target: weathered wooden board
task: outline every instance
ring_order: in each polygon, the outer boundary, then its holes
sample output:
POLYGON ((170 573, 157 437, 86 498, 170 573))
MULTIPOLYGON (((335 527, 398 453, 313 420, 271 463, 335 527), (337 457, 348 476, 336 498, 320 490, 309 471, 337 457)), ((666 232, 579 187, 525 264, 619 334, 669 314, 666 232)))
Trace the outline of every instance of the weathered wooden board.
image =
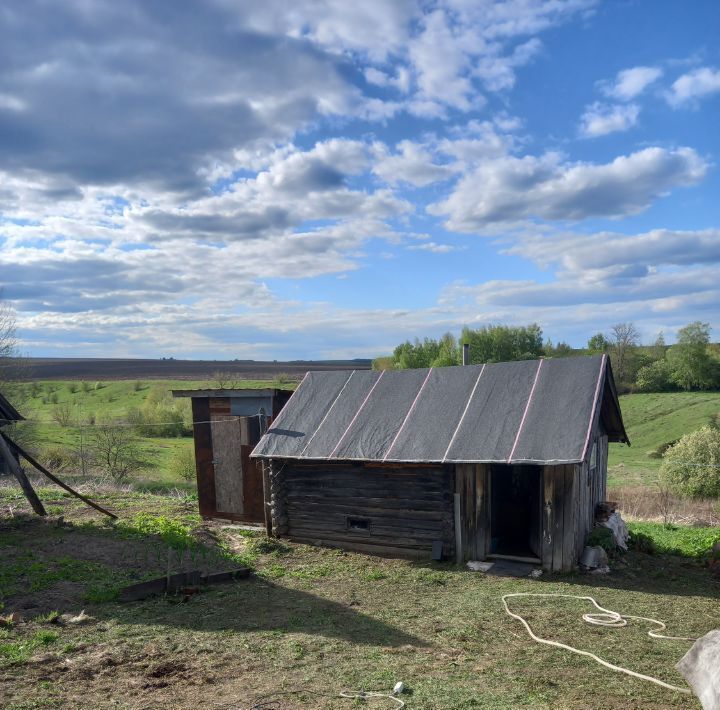
POLYGON ((541 555, 543 569, 547 571, 551 571, 553 567, 554 529, 553 508, 555 479, 553 473, 553 467, 546 465, 543 469, 543 524, 542 557, 541 555))
POLYGON ((217 421, 211 416, 211 424, 213 455, 213 461, 215 473, 215 488, 216 506, 218 514, 227 513, 240 515, 244 513, 243 477, 240 438, 240 420, 228 418, 217 421))

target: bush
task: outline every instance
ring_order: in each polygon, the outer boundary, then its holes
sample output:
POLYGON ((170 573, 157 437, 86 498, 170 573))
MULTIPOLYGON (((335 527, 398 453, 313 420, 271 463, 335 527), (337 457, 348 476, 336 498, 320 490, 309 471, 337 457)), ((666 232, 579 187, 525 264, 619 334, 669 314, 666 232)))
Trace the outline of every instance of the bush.
POLYGON ((191 447, 182 446, 184 447, 176 451, 173 455, 170 462, 170 470, 173 475, 189 483, 195 480, 196 473, 195 460, 194 454, 191 447))
POLYGON ((684 497, 693 498, 713 498, 720 497, 720 431, 706 426, 699 430, 685 435, 673 446, 666 451, 661 468, 661 475, 675 492, 684 497))
POLYGON ((672 389, 671 374, 671 370, 667 361, 663 359, 643 367, 638 371, 636 381, 636 387, 639 392, 663 392, 672 389))
POLYGON ((601 547, 610 554, 617 551, 617 546, 612 532, 608 527, 600 526, 592 529, 589 534, 586 545, 594 547, 597 546, 601 547))
POLYGON ((52 471, 61 471, 72 466, 75 458, 72 451, 66 447, 58 446, 50 446, 41 451, 40 459, 44 466, 52 471))
POLYGON ((134 427, 137 434, 146 437, 162 438, 167 437, 180 437, 191 433, 191 429, 188 421, 190 417, 187 401, 180 403, 173 402, 169 397, 167 392, 161 388, 153 388, 141 408, 132 408, 127 411, 126 421, 134 427))
POLYGON ((631 531, 629 535, 628 544, 629 548, 642 553, 651 554, 651 555, 656 553, 656 546, 652 537, 645 533, 638 531, 631 531))

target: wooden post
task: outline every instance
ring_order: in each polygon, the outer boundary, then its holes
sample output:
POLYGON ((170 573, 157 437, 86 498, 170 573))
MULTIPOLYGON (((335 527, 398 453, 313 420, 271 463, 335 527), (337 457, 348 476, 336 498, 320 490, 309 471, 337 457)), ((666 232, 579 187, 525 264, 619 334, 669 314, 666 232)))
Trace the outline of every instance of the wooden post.
POLYGON ((12 453, 4 435, 0 432, 0 454, 5 460, 11 471, 18 481, 25 495, 36 514, 43 516, 47 515, 43 505, 16 459, 12 453))
POLYGON ((461 512, 461 497, 459 493, 454 493, 454 513, 455 535, 455 550, 456 564, 462 564, 463 560, 463 546, 462 535, 461 512))
POLYGON ((469 343, 464 343, 462 347, 462 365, 465 366, 470 364, 469 349, 469 343))
POLYGON ((68 485, 55 476, 12 440, 10 443, 12 447, 17 453, 25 458, 29 463, 55 483, 69 493, 100 512, 114 519, 118 519, 116 515, 105 509, 85 496, 76 491, 68 485))
POLYGON ((271 485, 269 468, 272 468, 272 460, 268 463, 263 459, 261 464, 262 466, 264 514, 266 530, 267 536, 272 536, 273 532, 271 504, 271 485))

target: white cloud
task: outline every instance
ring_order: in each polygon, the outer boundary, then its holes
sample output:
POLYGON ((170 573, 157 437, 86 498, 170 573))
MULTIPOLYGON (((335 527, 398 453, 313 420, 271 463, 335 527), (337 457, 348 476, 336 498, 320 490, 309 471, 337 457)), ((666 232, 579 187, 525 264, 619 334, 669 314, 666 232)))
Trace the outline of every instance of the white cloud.
POLYGON ((622 101, 629 101, 635 98, 644 92, 646 88, 655 82, 662 76, 663 72, 659 67, 639 66, 623 70, 618 73, 613 83, 602 82, 601 89, 606 96, 622 101))
POLYGON ((465 248, 454 245, 437 243, 433 241, 406 247, 409 250, 427 251, 438 254, 447 253, 463 250, 465 248))
POLYGON ((457 169, 449 165, 443 165, 435 163, 432 155, 424 146, 405 139, 397 145, 398 153, 390 154, 384 144, 376 143, 375 148, 376 156, 372 171, 391 185, 403 182, 416 186, 425 186, 440 181, 446 180, 454 175, 457 169))
POLYGON ((579 132, 583 137, 596 137, 615 132, 628 130, 636 125, 640 109, 637 104, 617 105, 609 106, 596 102, 588 107, 581 117, 579 132))
POLYGON ((576 163, 563 163, 559 155, 550 152, 540 157, 528 156, 518 158, 509 156, 485 161, 461 178, 448 198, 427 208, 431 214, 447 217, 447 228, 463 232, 474 232, 531 219, 554 220, 578 220, 591 217, 619 217, 640 213, 656 199, 676 187, 694 184, 705 175, 708 165, 692 148, 666 149, 654 147, 618 157, 608 164, 576 163))
POLYGON ((673 82, 671 88, 666 94, 666 99, 671 106, 678 107, 692 102, 698 99, 720 91, 720 70, 709 67, 701 67, 683 75, 673 82))

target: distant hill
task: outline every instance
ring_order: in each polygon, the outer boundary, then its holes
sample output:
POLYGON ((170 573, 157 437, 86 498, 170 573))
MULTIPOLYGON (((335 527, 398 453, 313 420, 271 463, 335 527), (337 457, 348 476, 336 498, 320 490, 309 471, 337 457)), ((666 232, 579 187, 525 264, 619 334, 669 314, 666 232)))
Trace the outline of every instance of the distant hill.
POLYGON ((624 421, 632 447, 619 444, 611 444, 609 453, 610 485, 620 485, 638 478, 654 481, 661 463, 660 453, 663 447, 674 442, 682 436, 707 424, 720 413, 720 392, 676 392, 668 393, 629 394, 619 397, 624 421))
POLYGON ((294 379, 300 379, 307 371, 320 370, 371 369, 371 359, 301 361, 205 360, 151 359, 76 358, 27 358, 26 362, 29 371, 27 377, 37 380, 73 380, 176 379, 212 379, 216 373, 239 376, 243 379, 272 379, 284 373, 294 379))

